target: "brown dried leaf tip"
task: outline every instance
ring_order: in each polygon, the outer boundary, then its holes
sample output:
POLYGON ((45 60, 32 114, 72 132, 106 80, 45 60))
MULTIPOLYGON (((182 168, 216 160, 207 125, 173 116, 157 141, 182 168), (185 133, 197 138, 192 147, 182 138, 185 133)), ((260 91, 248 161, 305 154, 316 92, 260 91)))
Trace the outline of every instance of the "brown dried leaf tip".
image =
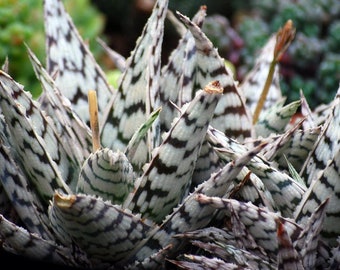
POLYGON ((223 88, 220 83, 220 82, 216 80, 217 81, 213 81, 207 84, 204 89, 205 92, 213 94, 215 93, 219 93, 219 94, 223 93, 223 88))
POLYGON ((76 200, 76 196, 74 195, 63 195, 57 192, 56 192, 53 197, 56 205, 61 208, 70 208, 76 200))
POLYGON ((282 55, 288 47, 292 41, 294 39, 296 30, 293 24, 292 20, 288 20, 284 26, 284 27, 279 29, 276 36, 276 43, 274 51, 274 61, 280 61, 280 59, 282 55))

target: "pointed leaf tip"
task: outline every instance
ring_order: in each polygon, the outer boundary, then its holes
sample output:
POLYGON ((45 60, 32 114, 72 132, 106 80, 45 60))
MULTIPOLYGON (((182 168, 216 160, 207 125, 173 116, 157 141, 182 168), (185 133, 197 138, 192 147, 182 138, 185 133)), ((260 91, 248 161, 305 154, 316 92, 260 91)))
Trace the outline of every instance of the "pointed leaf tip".
POLYGON ((72 206, 76 199, 76 196, 74 195, 63 195, 57 192, 56 194, 55 192, 53 199, 54 197, 54 202, 58 207, 63 208, 70 208, 72 206))
POLYGON ((209 83, 204 87, 204 91, 208 93, 214 94, 215 93, 219 93, 219 94, 223 93, 223 88, 220 83, 220 82, 216 80, 217 81, 213 81, 209 83))

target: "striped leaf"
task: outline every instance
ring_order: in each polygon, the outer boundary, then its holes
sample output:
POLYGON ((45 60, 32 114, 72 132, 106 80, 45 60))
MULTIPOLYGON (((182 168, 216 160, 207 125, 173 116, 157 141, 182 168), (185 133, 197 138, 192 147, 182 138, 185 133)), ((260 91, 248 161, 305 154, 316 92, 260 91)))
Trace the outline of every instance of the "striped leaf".
MULTIPOLYGON (((274 53, 274 49, 276 42, 276 35, 272 35, 261 49, 258 56, 256 58, 255 63, 253 67, 247 74, 240 84, 240 89, 245 97, 247 106, 252 114, 254 112, 264 86, 265 82, 267 78, 271 63, 273 59, 274 53)), ((282 99, 282 95, 280 86, 279 67, 277 64, 274 71, 273 79, 270 86, 269 90, 264 106, 264 110, 268 109, 282 99)))
MULTIPOLYGON (((26 91, 6 73, 0 73, 0 90, 4 100, 0 101, 7 104, 3 108, 3 112, 9 128, 14 132, 13 127, 10 126, 15 121, 22 122, 26 122, 29 127, 41 138, 40 141, 58 167, 61 174, 62 178, 67 180, 67 184, 71 186, 75 184, 74 181, 78 175, 79 171, 77 162, 77 158, 72 151, 68 151, 68 145, 58 135, 54 124, 45 113, 41 111, 39 103, 32 99, 30 93, 26 91), (19 108, 18 109, 17 113, 10 109, 11 106, 19 108), (7 122, 11 120, 12 122, 7 122)), ((24 148, 29 148, 28 144, 18 150, 18 145, 14 145, 18 155, 25 155, 24 148)), ((11 135, 14 136, 13 132, 11 135)))
POLYGON ((303 263, 302 265, 301 259, 298 253, 295 249, 294 247, 291 239, 287 232, 285 227, 279 218, 277 220, 277 234, 279 250, 278 251, 278 269, 287 270, 295 269, 296 270, 304 270, 303 263))
POLYGON ((84 163, 81 169, 76 189, 76 193, 81 193, 97 195, 105 200, 109 200, 114 204, 119 204, 123 202, 127 196, 132 190, 134 186, 135 176, 132 166, 126 156, 121 151, 114 152, 110 149, 106 148, 101 148, 89 156, 84 163))
MULTIPOLYGON (((172 104, 175 104, 179 107, 183 106, 185 103, 190 102, 195 95, 196 86, 194 82, 196 62, 196 48, 194 39, 190 31, 186 29, 186 32, 179 41, 177 46, 171 53, 169 57, 168 62, 161 70, 161 84, 159 96, 160 96, 160 106, 162 106, 162 112, 160 115, 160 127, 162 132, 168 131, 171 127, 173 119, 178 116, 178 109, 172 104)), ((194 17, 193 20, 200 28, 206 15, 206 8, 201 8, 194 17)))
POLYGON ((313 149, 316 142, 321 132, 321 127, 316 127, 306 130, 299 129, 295 131, 289 139, 287 143, 283 145, 281 149, 277 149, 273 158, 278 164, 280 168, 284 170, 288 168, 287 161, 286 163, 285 157, 289 161, 296 171, 300 172, 306 160, 310 153, 313 149))
POLYGON ((305 224, 308 218, 323 201, 329 199, 329 202, 326 211, 326 215, 321 233, 325 241, 332 246, 337 246, 337 237, 340 233, 340 229, 338 223, 340 220, 340 203, 339 205, 340 197, 339 198, 340 190, 340 152, 337 152, 332 160, 330 160, 324 170, 320 172, 318 177, 313 181, 304 195, 304 197, 295 213, 296 220, 302 224, 305 224))
POLYGON ((314 147, 310 153, 303 166, 300 174, 304 177, 307 184, 310 185, 312 181, 318 178, 318 174, 325 168, 330 160, 334 159, 334 156, 339 152, 340 148, 338 141, 340 141, 340 132, 338 132, 339 127, 340 123, 340 88, 339 88, 335 98, 331 103, 331 108, 328 112, 326 120, 322 126, 322 130, 320 135, 314 145, 314 147))
MULTIPOLYGON (((247 166, 247 168, 259 178, 263 183, 265 187, 271 194, 276 206, 281 212, 284 217, 292 217, 296 207, 300 202, 305 191, 304 187, 298 183, 286 173, 279 170, 273 166, 267 161, 259 156, 256 156, 251 160, 247 166)), ((229 139, 224 139, 220 136, 216 136, 219 132, 215 132, 210 138, 211 143, 215 148, 220 158, 226 162, 236 158, 246 151, 246 148, 240 144, 229 139)))
POLYGON ((223 163, 220 160, 216 152, 206 139, 202 142, 202 146, 198 157, 196 163, 192 178, 192 182, 190 190, 192 190, 197 186, 202 183, 206 180, 209 179, 210 175, 218 170, 218 169, 223 167, 223 163))
POLYGON ((54 241, 45 240, 35 233, 31 233, 25 229, 9 221, 0 214, 0 237, 2 244, 2 246, 5 250, 13 252, 18 255, 37 261, 56 264, 61 266, 72 266, 88 268, 92 266, 91 265, 86 256, 79 250, 77 250, 76 257, 73 257, 74 253, 72 249, 67 247, 61 246, 54 241))
POLYGON ((280 217, 277 213, 270 212, 265 208, 260 208, 250 203, 246 203, 231 199, 226 199, 215 197, 209 197, 202 194, 197 197, 198 201, 203 204, 208 204, 216 208, 225 210, 226 215, 230 216, 232 212, 236 214, 252 236, 259 246, 261 246, 267 253, 270 257, 276 256, 279 250, 279 245, 277 237, 277 228, 276 221, 279 217, 289 236, 293 241, 298 237, 302 230, 302 228, 291 220, 280 217))
MULTIPOLYGON (((299 204, 302 199, 303 195, 305 191, 305 188, 286 173, 279 170, 272 166, 264 160, 258 157, 248 163, 250 164, 246 167, 248 167, 252 173, 256 174, 261 180, 272 196, 276 206, 280 211, 284 217, 292 217, 297 205, 299 204)), ((224 154, 229 155, 229 153, 219 149, 220 157, 223 158, 224 154)))
MULTIPOLYGON (((87 100, 87 94, 89 90, 96 90, 98 99, 98 107, 100 114, 103 114, 110 98, 113 93, 113 90, 107 81, 104 73, 97 63, 94 57, 85 43, 79 34, 73 22, 65 10, 61 0, 46 0, 44 3, 44 16, 46 43, 47 69, 49 74, 56 77, 55 82, 57 86, 62 92, 71 102, 74 109, 84 122, 89 123, 89 116, 87 100)), ((44 100, 44 94, 39 98, 44 100)))
MULTIPOLYGON (((40 202, 39 199, 35 193, 31 191, 31 185, 24 176, 20 168, 15 162, 8 148, 1 144, 0 145, 0 186, 5 191, 6 197, 10 199, 11 205, 19 216, 21 221, 30 232, 38 234, 45 239, 51 240, 55 239, 49 227, 49 223, 48 218, 45 212, 43 212, 43 206, 40 202)), ((6 212, 2 211, 0 213, 4 214, 6 212)))
POLYGON ((144 173, 136 183, 137 187, 131 198, 130 198, 123 204, 136 213, 141 213, 143 217, 147 217, 159 223, 182 199, 186 195, 191 184, 191 179, 197 158, 210 121, 221 93, 222 89, 218 82, 213 82, 198 92, 195 98, 188 104, 182 108, 181 116, 174 122, 172 127, 168 133, 164 136, 163 143, 155 150, 154 155, 144 173))
MULTIPOLYGON (((128 143, 135 132, 146 120, 152 111, 159 107, 159 97, 156 95, 159 90, 161 63, 161 49, 163 37, 164 20, 166 15, 168 0, 158 0, 154 6, 153 11, 146 24, 140 37, 139 37, 135 48, 127 60, 125 72, 122 75, 119 84, 117 93, 114 98, 110 101, 109 108, 109 112, 103 116, 103 127, 101 131, 101 139, 103 146, 116 150, 124 151, 128 143)), ((149 160, 151 149, 159 144, 159 127, 157 128, 155 123, 153 130, 140 145, 135 157, 141 165, 149 160)))
POLYGON ((295 101, 288 104, 284 106, 285 99, 284 99, 273 105, 267 110, 262 112, 258 121, 255 126, 255 131, 257 136, 266 137, 273 133, 276 134, 281 133, 285 131, 286 127, 294 114, 295 114, 297 110, 300 105, 300 101, 295 101))
POLYGON ((62 151, 58 137, 43 114, 39 111, 31 117, 28 116, 36 109, 35 104, 19 86, 6 74, 0 71, 0 104, 2 111, 5 116, 7 124, 11 134, 12 141, 23 171, 41 199, 44 207, 47 207, 55 189, 60 189, 67 193, 71 193, 69 186, 65 183, 63 175, 67 176, 71 176, 74 172, 67 159, 66 153, 62 151), (15 93, 22 98, 26 103, 20 104, 13 99, 15 93), (39 125, 33 125, 33 123, 42 123, 39 125))
POLYGON ((56 192, 49 210, 49 215, 52 227, 61 242, 69 246, 73 240, 92 260, 100 259, 105 262, 116 262, 126 257, 139 242, 146 237, 147 232, 150 230, 150 226, 143 222, 140 217, 123 210, 119 206, 111 204, 93 196, 81 194, 75 195, 63 195, 56 192))
POLYGON ((200 240, 206 242, 212 242, 224 244, 230 243, 234 240, 234 236, 229 232, 230 231, 225 229, 214 227, 204 227, 206 228, 195 230, 189 231, 174 235, 174 237, 183 239, 184 238, 191 241, 192 240, 200 240))
POLYGON ((208 38, 197 25, 185 16, 177 12, 177 14, 181 20, 188 28, 191 32, 195 40, 196 48, 196 82, 201 88, 211 81, 219 80, 223 88, 223 94, 216 108, 211 125, 220 130, 230 137, 243 139, 250 136, 252 131, 252 125, 250 116, 245 106, 244 98, 240 93, 234 80, 232 72, 225 64, 224 60, 219 55, 216 49, 208 38))
POLYGON ((196 198, 198 194, 202 193, 211 196, 223 196, 227 193, 232 184, 232 180, 249 161, 255 155, 266 145, 264 144, 251 150, 235 161, 229 163, 216 173, 213 173, 209 179, 198 186, 192 193, 188 195, 182 203, 177 207, 165 218, 163 223, 157 228, 148 234, 148 238, 138 246, 135 248, 136 256, 132 259, 140 260, 146 256, 150 256, 159 249, 170 244, 173 248, 173 250, 177 250, 181 243, 178 239, 171 237, 174 235, 202 228, 211 222, 214 217, 214 209, 205 205, 198 203, 196 198))
POLYGON ((184 258, 185 260, 182 261, 170 260, 169 261, 181 269, 185 269, 190 270, 190 269, 205 270, 224 269, 229 270, 234 270, 240 269, 238 265, 232 263, 228 263, 218 258, 214 257, 215 258, 210 258, 205 256, 197 255, 186 255, 185 253, 184 258))
POLYGON ((300 236, 296 242, 295 241, 295 246, 298 251, 300 251, 301 256, 305 269, 312 269, 317 268, 317 258, 324 256, 321 254, 328 254, 324 251, 320 252, 322 248, 321 235, 320 233, 323 227, 325 216, 326 218, 326 212, 327 206, 329 202, 329 199, 324 200, 314 211, 311 216, 308 220, 300 236))
POLYGON ((43 88, 44 102, 41 106, 49 117, 53 119, 58 135, 65 144, 65 149, 70 155, 74 155, 79 165, 83 163, 85 159, 90 153, 92 145, 91 132, 88 126, 82 121, 74 110, 69 100, 63 95, 52 77, 48 74, 32 51, 28 48, 29 57, 35 72, 35 73, 43 88))
POLYGON ((10 132, 7 125, 4 115, 1 112, 1 106, 0 109, 0 143, 6 146, 13 146, 13 141, 12 143, 10 132))
POLYGON ((271 269, 268 262, 263 260, 262 258, 255 255, 245 250, 240 248, 236 248, 230 245, 222 245, 218 243, 205 243, 197 240, 192 242, 192 244, 203 250, 212 254, 214 254, 214 258, 219 258, 226 262, 231 263, 238 266, 238 267, 242 267, 252 269, 271 269))

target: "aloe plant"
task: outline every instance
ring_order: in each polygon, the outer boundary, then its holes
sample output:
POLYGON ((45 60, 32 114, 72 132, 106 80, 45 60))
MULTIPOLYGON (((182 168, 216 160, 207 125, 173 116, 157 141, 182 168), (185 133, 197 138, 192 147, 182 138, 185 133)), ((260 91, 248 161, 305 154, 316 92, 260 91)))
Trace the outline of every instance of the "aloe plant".
POLYGON ((244 82, 238 83, 212 43, 201 29, 207 10, 204 5, 191 20, 177 11, 177 19, 186 27, 182 37, 166 63, 160 63, 164 23, 168 13, 168 0, 158 0, 130 57, 126 60, 102 45, 119 63, 122 73, 116 88, 109 84, 105 75, 74 26, 60 0, 45 0, 44 5, 47 67, 40 63, 32 50, 26 47, 37 78, 43 90, 38 99, 33 99, 29 92, 9 74, 5 64, 0 72, 0 237, 3 250, 33 260, 82 269, 253 269, 336 269, 340 262, 338 238, 340 227, 336 225, 340 218, 339 195, 339 94, 326 106, 311 111, 301 92, 301 100, 286 104, 278 83, 279 56, 289 43, 295 30, 292 24, 269 37, 256 65, 244 82), (253 120, 254 109, 259 100, 263 105, 253 120))

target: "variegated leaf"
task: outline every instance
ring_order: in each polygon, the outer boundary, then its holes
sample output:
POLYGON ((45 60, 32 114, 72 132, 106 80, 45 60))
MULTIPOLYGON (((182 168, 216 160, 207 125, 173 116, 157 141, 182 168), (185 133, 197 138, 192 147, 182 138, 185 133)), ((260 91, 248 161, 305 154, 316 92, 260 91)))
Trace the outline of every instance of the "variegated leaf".
POLYGON ((212 242, 224 244, 231 243, 234 241, 234 236, 230 233, 228 229, 222 228, 218 228, 213 226, 211 227, 206 227, 201 229, 190 231, 185 232, 174 235, 173 237, 182 239, 193 240, 198 240, 206 242, 212 242))
POLYGON ((224 94, 217 105, 211 125, 220 130, 230 137, 243 139, 252 135, 252 124, 251 119, 244 102, 244 98, 240 93, 234 80, 232 72, 225 64, 223 59, 219 55, 216 49, 208 38, 196 24, 183 15, 177 12, 177 14, 190 31, 195 39, 196 49, 196 83, 201 87, 214 80, 219 80, 222 86, 224 94))
POLYGON ((308 220, 306 225, 295 243, 295 247, 300 253, 305 269, 313 269, 317 268, 316 261, 318 257, 321 257, 321 254, 318 254, 319 250, 321 237, 320 232, 321 232, 326 214, 326 209, 330 199, 326 199, 321 205, 317 207, 308 220))
MULTIPOLYGON (((305 190, 305 188, 288 175, 274 167, 267 161, 259 156, 255 156, 246 167, 258 177, 250 179, 254 181, 252 183, 256 189, 251 191, 255 194, 257 193, 260 195, 259 198, 263 197, 262 201, 268 206, 272 205, 272 200, 276 203, 270 208, 279 210, 286 217, 292 217, 296 206, 300 201, 305 190), (264 187, 258 182, 257 178, 259 178, 264 185, 264 187), (267 193, 269 195, 262 196, 267 193)), ((221 160, 227 162, 243 155, 248 149, 243 145, 232 139, 222 135, 218 130, 209 129, 208 134, 208 139, 212 146, 214 146, 221 160)), ((244 171, 241 180, 248 172, 249 171, 244 171)))
POLYGON ((277 234, 279 250, 278 251, 278 269, 287 270, 303 270, 306 268, 304 268, 299 255, 295 249, 293 245, 292 241, 287 231, 280 218, 279 218, 275 221, 277 221, 277 234))
POLYGON ((260 208, 251 203, 242 202, 232 199, 224 199, 217 197, 210 197, 200 194, 197 198, 198 202, 211 205, 215 208, 225 210, 226 216, 230 216, 231 211, 232 212, 236 213, 240 219, 259 246, 260 246, 267 252, 269 256, 276 256, 278 251, 277 228, 276 221, 279 217, 288 234, 292 241, 296 240, 302 230, 302 228, 291 220, 279 216, 278 214, 271 212, 264 208, 260 208))
MULTIPOLYGON (((8 148, 0 143, 0 187, 4 189, 8 198, 10 199, 11 205, 19 216, 21 221, 31 233, 35 233, 45 239, 51 240, 55 239, 49 227, 49 223, 47 215, 43 212, 43 206, 40 202, 37 194, 31 190, 31 185, 24 176, 21 170, 15 162, 13 157, 8 148)), ((4 215, 4 211, 0 213, 4 215)))
POLYGON ((320 125, 320 123, 317 123, 315 120, 315 116, 309 105, 305 96, 304 95, 302 90, 300 90, 300 99, 301 103, 300 108, 300 114, 297 114, 297 116, 301 119, 305 119, 302 124, 304 130, 312 129, 320 125))
POLYGON ((340 140, 340 134, 339 130, 340 120, 340 88, 339 88, 335 98, 332 103, 331 109, 328 112, 327 118, 322 126, 322 130, 317 142, 314 144, 314 148, 310 153, 303 166, 300 174, 304 177, 307 184, 311 185, 312 181, 318 178, 318 174, 326 167, 329 161, 333 159, 335 155, 339 152, 340 148, 340 144, 338 143, 340 140))
POLYGON ((284 170, 288 168, 287 161, 286 163, 285 157, 289 161, 297 172, 300 172, 301 169, 310 152, 313 148, 319 136, 321 131, 321 126, 305 130, 301 129, 296 130, 289 139, 287 143, 283 145, 281 149, 276 149, 275 156, 271 159, 277 162, 280 168, 284 170))
POLYGON ((80 248, 86 252, 91 260, 99 259, 104 262, 116 262, 126 257, 137 244, 146 237, 147 233, 151 227, 141 220, 139 216, 136 216, 126 211, 122 210, 120 206, 111 204, 93 196, 81 194, 75 195, 64 195, 56 193, 49 209, 49 215, 52 227, 61 242, 68 246, 74 241, 80 248))
POLYGON ((70 102, 61 92, 54 81, 43 67, 32 51, 28 48, 29 57, 36 75, 42 86, 45 100, 43 101, 49 103, 45 107, 44 104, 41 105, 46 113, 53 119, 59 136, 65 147, 65 151, 67 151, 69 155, 73 155, 75 160, 78 162, 79 166, 83 163, 85 159, 90 153, 92 145, 91 132, 89 128, 79 117, 75 112, 70 102))
POLYGON ((131 198, 124 203, 124 206, 129 208, 134 212, 141 213, 143 217, 147 217, 157 222, 162 221, 165 216, 178 204, 187 193, 191 184, 191 180, 197 158, 210 121, 222 91, 221 85, 217 81, 209 84, 202 90, 198 91, 196 97, 186 106, 182 110, 180 117, 174 123, 169 132, 164 137, 163 143, 155 150, 154 155, 144 173, 136 183, 137 187, 131 198))
POLYGON ((178 13, 178 21, 168 12, 168 0, 156 0, 151 16, 127 61, 102 43, 103 47, 123 72, 118 83, 118 91, 114 92, 107 82, 103 73, 80 36, 64 8, 61 0, 45 0, 44 5, 47 54, 47 72, 29 48, 28 53, 37 77, 44 89, 38 103, 16 82, 7 74, 9 68, 7 59, 0 73, 0 249, 32 259, 82 269, 165 269, 172 267, 191 269, 337 269, 340 261, 340 231, 337 225, 340 221, 340 180, 339 117, 340 87, 333 102, 310 109, 301 91, 301 100, 285 105, 281 95, 277 65, 264 110, 254 127, 250 116, 262 90, 272 63, 275 40, 274 34, 262 50, 254 68, 240 85, 234 80, 233 75, 210 41, 200 28, 206 15, 206 7, 202 6, 192 20, 178 13), (89 120, 87 94, 89 90, 96 90, 99 102, 100 138, 104 147, 91 154, 91 132, 87 124, 89 120), (164 20, 167 15, 175 24, 182 38, 166 65, 162 65, 161 60, 164 20))
POLYGON ((128 265, 124 263, 120 264, 117 264, 116 268, 110 269, 108 270, 113 270, 120 267, 129 270, 151 269, 163 269, 166 267, 167 263, 167 257, 169 250, 170 248, 171 250, 171 245, 168 245, 158 251, 150 256, 151 257, 146 257, 143 261, 139 262, 140 261, 136 261, 133 263, 128 265))
MULTIPOLYGON (((278 211, 278 206, 273 198, 273 194, 271 194, 271 190, 267 187, 259 176, 251 172, 248 166, 242 169, 237 177, 235 177, 235 185, 237 185, 234 189, 233 193, 236 193, 237 198, 244 201, 250 201, 260 206, 265 206, 269 209, 278 211)), ((220 158, 220 162, 227 163, 234 159, 238 156, 244 155, 247 151, 248 146, 243 145, 236 141, 226 136, 220 131, 211 127, 210 127, 207 133, 207 139, 214 148, 217 154, 220 158)), ((271 140, 268 141, 270 142, 264 141, 266 146, 262 149, 261 154, 271 144, 271 140)))
MULTIPOLYGON (((274 49, 276 42, 276 35, 272 35, 267 42, 259 52, 252 70, 248 72, 246 76, 241 83, 240 89, 245 97, 247 106, 252 113, 254 113, 255 108, 265 84, 274 54, 274 49)), ((264 110, 268 109, 280 100, 281 100, 282 96, 280 85, 279 69, 279 65, 276 65, 273 78, 269 90, 264 107, 264 110)))
MULTIPOLYGON (((162 112, 160 115, 160 123, 161 131, 168 131, 171 127, 173 119, 178 116, 178 112, 173 103, 180 107, 186 103, 191 101, 195 94, 196 86, 194 83, 195 70, 196 64, 196 51, 195 42, 190 31, 186 29, 186 32, 180 40, 176 48, 172 52, 169 57, 168 62, 161 70, 161 78, 160 78, 162 87, 160 89, 160 106, 162 106, 162 112)), ((199 26, 202 26, 206 13, 206 8, 201 7, 192 20, 199 26)))
MULTIPOLYGON (((159 107, 159 98, 157 94, 159 90, 161 62, 161 45, 162 47, 164 21, 166 14, 168 4, 168 0, 158 0, 155 5, 142 34, 137 41, 136 46, 131 55, 127 60, 125 72, 122 75, 119 83, 117 95, 110 101, 108 113, 103 116, 103 126, 101 130, 101 139, 103 146, 114 150, 118 149, 123 151, 136 130, 146 121, 152 111, 159 107)), ((151 149, 159 144, 159 129, 155 123, 152 133, 150 132, 146 139, 141 142, 136 153, 135 159, 142 164, 149 160, 151 149)))
POLYGON ((284 106, 285 99, 284 99, 273 105, 265 111, 262 112, 258 121, 255 125, 256 136, 266 137, 273 133, 275 134, 282 133, 286 128, 290 120, 297 110, 300 105, 300 101, 295 101, 288 104, 284 106))
MULTIPOLYGON (((276 206, 280 211, 284 217, 292 217, 297 205, 299 204, 302 198, 305 191, 304 187, 287 174, 279 170, 272 166, 265 160, 259 157, 254 157, 254 159, 249 162, 248 167, 252 173, 256 174, 261 180, 265 186, 267 190, 271 193, 276 206)), ((222 159, 230 160, 230 156, 238 155, 235 153, 231 153, 222 149, 216 149, 222 159)))
MULTIPOLYGON (((77 164, 77 158, 72 151, 68 151, 68 146, 67 142, 61 140, 57 133, 55 125, 45 113, 41 111, 39 103, 32 99, 32 97, 30 93, 26 91, 6 73, 0 72, 0 90, 2 91, 1 96, 3 96, 3 100, 0 104, 7 99, 6 106, 6 110, 3 106, 3 112, 8 125, 10 128, 10 124, 8 121, 16 119, 18 121, 24 118, 25 120, 41 139, 40 141, 45 144, 44 147, 58 167, 63 177, 72 188, 75 184, 74 179, 78 176, 79 170, 78 171, 79 164, 77 164), (10 110, 10 105, 19 109, 20 113, 17 115, 14 111, 10 110)), ((15 144, 14 146, 19 156, 24 155, 23 148, 19 150, 15 144)))
MULTIPOLYGON (((6 74, 0 71, 0 105, 5 116, 6 120, 20 164, 33 187, 35 188, 45 207, 47 207, 49 201, 53 195, 55 189, 61 189, 67 193, 71 193, 69 186, 65 183, 63 175, 70 176, 74 173, 73 168, 70 164, 58 138, 49 122, 35 105, 35 102, 29 98, 25 92, 6 74), (12 98, 17 96, 22 99, 22 104, 17 102, 12 98)), ((74 179, 66 179, 71 182, 74 179)))
MULTIPOLYGON (((259 177, 251 172, 248 167, 244 167, 237 176, 234 180, 235 186, 233 193, 237 193, 236 196, 240 199, 244 201, 250 201, 258 205, 265 206, 273 210, 277 210, 277 208, 272 197, 272 196, 259 177)), ((255 146, 248 145, 246 146, 233 139, 226 136, 220 131, 211 127, 207 131, 207 140, 211 145, 214 149, 214 151, 219 157, 219 163, 225 163, 229 162, 234 159, 236 152, 240 155, 244 155, 249 147, 254 147, 264 142, 266 146, 261 150, 261 154, 265 150, 263 149, 267 149, 272 142, 267 140, 262 141, 257 144, 252 144, 255 146), (221 158, 221 151, 224 151, 229 154, 224 155, 221 158)))
POLYGON ((196 162, 195 169, 193 173, 192 180, 191 188, 190 189, 191 191, 200 184, 202 183, 209 178, 212 173, 217 171, 218 169, 223 167, 223 164, 219 158, 219 157, 216 152, 206 139, 205 139, 202 144, 202 145, 198 158, 196 162))
POLYGON ((336 238, 340 235, 340 229, 338 225, 340 221, 340 203, 339 205, 340 197, 340 151, 335 154, 335 155, 327 164, 323 171, 320 171, 317 178, 313 180, 309 188, 304 195, 304 197, 299 206, 296 210, 295 214, 297 222, 304 224, 306 223, 307 219, 323 201, 329 198, 329 202, 326 210, 326 214, 321 233, 322 237, 333 247, 337 244, 336 238))
MULTIPOLYGON (((254 237, 242 221, 238 214, 239 213, 232 208, 230 210, 230 217, 225 224, 226 228, 225 229, 230 231, 234 238, 235 238, 235 242, 234 246, 240 249, 249 251, 250 253, 263 260, 263 264, 262 267, 266 268, 271 264, 277 262, 269 256, 261 245, 258 245, 254 237)), ((256 264, 259 261, 256 259, 256 264)), ((221 214, 224 214, 222 210, 221 214)))
POLYGON ((192 244, 212 254, 214 257, 222 259, 226 262, 235 264, 239 267, 243 267, 251 269, 261 269, 266 270, 273 269, 268 261, 264 260, 264 259, 253 254, 246 250, 229 245, 222 245, 219 243, 206 243, 199 241, 192 241, 192 244))
POLYGON ((8 195, 7 194, 5 189, 2 184, 2 177, 0 174, 1 179, 0 186, 0 214, 12 222, 17 223, 20 218, 18 215, 18 214, 11 203, 11 201, 8 195))
POLYGON ((279 208, 276 203, 270 191, 264 184, 261 179, 256 174, 252 173, 248 167, 244 167, 237 176, 234 180, 235 186, 231 193, 229 197, 232 198, 247 202, 249 201, 256 205, 260 207, 265 207, 271 211, 279 212, 279 208))
MULTIPOLYGON (((336 269, 340 264, 340 243, 339 243, 340 241, 338 237, 338 245, 335 249, 334 247, 332 254, 333 253, 329 261, 330 269, 336 269)), ((323 261, 327 262, 327 258, 323 258, 326 259, 323 261)), ((323 265, 327 265, 327 263, 326 263, 323 265)))
MULTIPOLYGON (((245 166, 240 172, 234 180, 235 184, 235 187, 232 192, 231 196, 235 196, 239 199, 245 201, 250 201, 259 206, 265 206, 272 210, 278 210, 275 204, 272 196, 261 180, 258 176, 250 172, 250 170, 245 166)), ((232 154, 230 156, 226 161, 225 157, 221 158, 219 151, 220 148, 235 154, 236 155, 244 155, 247 151, 246 147, 235 140, 226 136, 220 131, 210 126, 207 135, 207 139, 213 147, 215 152, 219 157, 219 162, 222 163, 230 162, 234 158, 231 158, 232 154)), ((261 153, 269 146, 270 142, 263 141, 258 144, 265 143, 266 146, 261 150, 261 153)))
POLYGON ((13 145, 13 141, 12 143, 11 140, 10 132, 6 123, 4 116, 1 111, 1 106, 0 108, 0 143, 7 146, 13 145))
POLYGON ((214 209, 208 206, 208 207, 197 202, 196 196, 201 193, 213 196, 223 196, 230 191, 230 187, 233 179, 248 162, 255 155, 266 145, 262 144, 246 153, 240 158, 227 164, 227 165, 217 172, 212 174, 210 178, 197 187, 194 192, 188 195, 185 200, 168 215, 160 226, 148 234, 148 238, 138 245, 135 250, 136 254, 135 259, 139 260, 152 254, 162 247, 171 244, 173 248, 173 252, 177 250, 177 246, 182 242, 177 239, 172 237, 173 235, 194 230, 205 227, 214 217, 214 209))
MULTIPOLYGON (((246 153, 248 150, 247 146, 232 138, 226 135, 221 131, 217 129, 210 126, 208 130, 207 131, 207 137, 206 135, 207 140, 211 145, 214 149, 223 148, 227 149, 231 152, 234 152, 240 154, 240 155, 246 153)), ((264 139, 262 142, 266 142, 266 148, 268 147, 268 143, 264 139)), ((257 144, 253 144, 249 147, 255 147, 256 145, 257 144)), ((262 143, 260 142, 257 146, 262 143)))
POLYGON ((53 263, 62 267, 65 266, 84 267, 84 269, 92 267, 85 254, 82 254, 79 250, 76 255, 70 248, 58 245, 56 242, 43 239, 38 235, 34 233, 31 233, 25 229, 9 221, 0 214, 0 238, 4 249, 12 253, 41 262, 53 263))
MULTIPOLYGON (((110 99, 113 94, 113 90, 107 81, 105 75, 87 46, 82 39, 68 14, 65 9, 61 0, 46 0, 44 3, 44 17, 46 41, 47 70, 50 75, 56 76, 55 83, 62 92, 71 102, 74 109, 84 122, 89 123, 89 114, 87 100, 87 94, 89 90, 96 90, 98 99, 98 107, 100 114, 103 114, 110 99)), ((40 99, 44 99, 44 94, 42 94, 40 99)))
POLYGON ((333 107, 334 99, 329 102, 330 103, 325 104, 323 103, 317 106, 312 112, 313 120, 316 126, 317 125, 323 125, 326 121, 333 107))
POLYGON ((121 204, 134 187, 135 177, 132 166, 126 156, 122 152, 118 151, 114 152, 110 149, 106 148, 101 148, 89 156, 84 163, 81 169, 76 190, 77 193, 93 194, 99 196, 105 200, 109 200, 114 204, 121 204))

